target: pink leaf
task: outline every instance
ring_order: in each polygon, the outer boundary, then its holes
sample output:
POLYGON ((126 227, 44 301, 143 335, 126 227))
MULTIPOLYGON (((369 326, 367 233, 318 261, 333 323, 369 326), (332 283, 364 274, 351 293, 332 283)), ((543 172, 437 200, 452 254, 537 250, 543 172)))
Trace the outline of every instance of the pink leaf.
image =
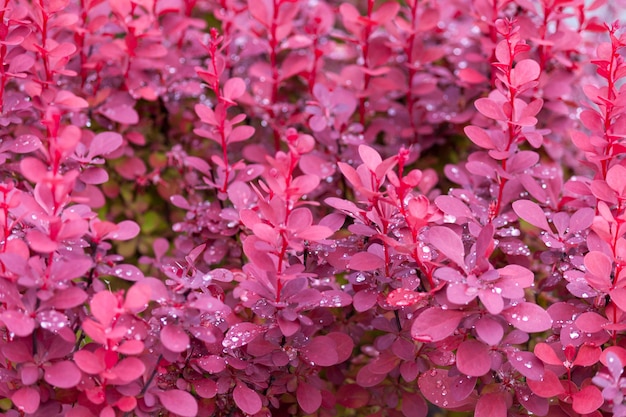
POLYGON ((549 315, 544 309, 537 305, 529 302, 522 302, 503 311, 502 316, 511 324, 518 329, 529 333, 547 331, 552 325, 552 320, 549 315))
POLYGON ((88 159, 93 159, 95 156, 108 154, 118 149, 123 143, 123 138, 119 133, 115 132, 103 132, 98 134, 93 138, 89 147, 88 159))
POLYGON ((553 348, 549 344, 541 342, 536 345, 534 349, 534 353, 544 364, 551 365, 562 366, 563 362, 557 355, 553 348))
POLYGON ((576 318, 575 323, 576 327, 582 331, 590 333, 595 333, 602 330, 604 326, 608 324, 609 322, 607 318, 595 312, 588 311, 581 314, 576 318))
POLYGON ((460 236, 448 227, 440 226, 433 226, 428 233, 428 241, 443 254, 459 266, 465 269, 464 255, 465 256, 464 246, 460 236))
POLYGON ((353 304, 356 311, 361 312, 366 311, 370 309, 377 303, 378 297, 378 292, 370 289, 358 291, 353 297, 353 304))
POLYGON ((491 119, 503 121, 508 120, 503 110, 501 105, 497 103, 493 100, 489 98, 480 98, 475 101, 475 106, 480 113, 487 117, 491 119))
POLYGON ((109 291, 101 291, 94 295, 90 303, 91 312, 96 319, 104 326, 108 326, 117 312, 116 311, 118 307, 118 300, 116 296, 109 291))
POLYGON ((301 353, 306 357, 308 361, 315 365, 324 366, 331 366, 338 363, 339 358, 335 341, 331 337, 325 336, 318 336, 313 338, 310 343, 301 349, 301 353))
POLYGON ((6 310, 0 314, 0 321, 4 322, 8 330, 18 336, 26 337, 31 335, 35 327, 35 321, 33 318, 21 311, 15 310, 6 310))
POLYGON ((39 407, 40 401, 40 396, 39 391, 31 387, 26 386, 19 389, 12 394, 11 400, 16 407, 26 413, 29 414, 35 413, 39 407))
POLYGON ((299 382, 296 392, 297 401, 303 411, 308 414, 311 414, 318 410, 322 403, 322 397, 319 389, 305 382, 299 382))
POLYGON ((87 300, 88 296, 86 292, 80 288, 76 287, 70 287, 63 290, 57 290, 54 295, 52 299, 49 301, 51 305, 58 309, 70 309, 74 307, 78 306, 82 304, 87 300))
POLYGON ((456 364, 459 371, 466 375, 479 377, 485 375, 491 369, 491 359, 489 355, 489 348, 484 344, 475 340, 466 340, 459 345, 456 356, 456 364))
POLYGON ((537 204, 528 200, 520 200, 513 202, 512 206, 514 211, 520 218, 537 227, 545 231, 551 232, 551 230, 546 219, 545 213, 543 211, 537 204))
POLYGON ((488 81, 487 77, 483 74, 476 70, 472 68, 464 68, 459 70, 457 75, 460 80, 472 84, 478 84, 483 83, 488 81))
POLYGON ((358 149, 359 154, 362 160, 367 167, 371 172, 376 172, 376 168, 382 163, 382 159, 378 152, 372 148, 366 145, 360 145, 358 149))
POLYGON ((157 394, 162 405, 169 411, 182 417, 196 417, 198 414, 198 405, 196 399, 188 392, 177 389, 157 392, 157 394))
POLYGON ((490 392, 480 396, 476 405, 475 413, 475 417, 506 417, 508 408, 506 403, 505 394, 497 392, 490 392))
POLYGON ((604 404, 604 399, 600 390, 595 386, 589 385, 584 387, 579 392, 572 394, 572 407, 578 414, 591 414, 604 404))
POLYGON ((82 377, 82 373, 74 363, 69 361, 60 361, 62 362, 57 362, 45 368, 44 378, 46 382, 58 388, 63 388, 67 389, 75 387, 80 381, 82 377))
POLYGON ((228 79, 224 85, 223 92, 224 97, 229 100, 234 100, 239 98, 245 93, 246 87, 245 81, 240 78, 236 77, 228 79))
POLYGON ((514 69, 512 73, 512 82, 513 86, 520 86, 529 82, 537 79, 541 73, 541 69, 539 64, 535 61, 531 59, 523 59, 516 64, 514 69))
POLYGON ((252 137, 255 132, 254 127, 245 125, 241 125, 243 126, 238 126, 234 128, 228 137, 227 142, 230 143, 242 142, 252 137))
POLYGON ((133 357, 127 357, 122 360, 114 367, 112 371, 117 375, 118 379, 124 382, 124 383, 128 383, 138 379, 143 375, 146 369, 144 363, 140 359, 133 357))
POLYGON ((92 352, 83 349, 74 353, 73 359, 77 366, 85 373, 94 375, 103 372, 105 369, 105 363, 103 358, 92 352))
POLYGON ((169 324, 164 326, 160 333, 160 339, 163 344, 163 346, 170 350, 170 351, 179 353, 184 351, 188 348, 190 344, 190 340, 189 335, 185 332, 183 328, 177 325, 169 324))
POLYGON ((233 398, 237 406, 244 412, 248 414, 256 414, 261 410, 262 406, 262 402, 261 398, 258 393, 257 393, 242 383, 238 382, 233 391, 233 398))
POLYGON ((222 343, 224 347, 232 349, 244 346, 253 340, 259 335, 264 332, 264 327, 248 322, 234 324, 227 332, 222 343))
POLYGON ((475 325, 478 336, 484 341, 490 345, 494 346, 499 344, 504 334, 504 330, 501 324, 497 321, 493 319, 488 316, 484 316, 477 321, 475 325))
POLYGON ((426 417, 428 414, 428 406, 425 400, 420 394, 416 393, 404 392, 402 395, 402 403, 401 408, 402 414, 406 417, 426 417))
POLYGON ((412 305, 419 302, 419 301, 424 300, 428 293, 422 293, 414 291, 404 288, 399 288, 392 291, 387 297, 387 303, 395 307, 402 306, 407 306, 412 305))
POLYGON ((130 220, 125 220, 117 224, 117 228, 115 231, 108 233, 106 237, 113 240, 118 240, 123 241, 132 239, 136 237, 140 233, 140 229, 139 225, 135 222, 130 220))
POLYGON ((334 341, 336 346, 335 350, 337 354, 338 358, 336 363, 341 363, 347 360, 351 357, 354 346, 354 342, 350 336, 344 333, 340 332, 331 332, 325 336, 328 337, 334 341))
POLYGON ((452 376, 448 376, 448 370, 439 368, 433 368, 421 374, 418 383, 420 393, 429 401, 435 405, 442 408, 455 408, 461 406, 472 391, 476 383, 476 378, 462 375, 452 376))
POLYGON ((532 352, 522 351, 512 351, 507 355, 510 364, 519 372, 528 379, 535 380, 541 380, 544 375, 544 365, 532 352))
POLYGON ((477 126, 469 125, 464 128, 464 131, 470 140, 475 144, 480 147, 484 149, 494 149, 495 147, 491 139, 491 138, 485 130, 477 126))
POLYGON ((366 406, 369 402, 370 396, 369 391, 362 387, 356 384, 342 384, 339 388, 336 395, 337 402, 344 407, 352 409, 357 409, 366 406))
POLYGON ((422 312, 413 323, 411 330, 411 335, 415 340, 427 342, 436 342, 444 339, 454 333, 465 313, 454 310, 445 310, 438 307, 430 307, 422 312))
POLYGON ((139 282, 131 286, 128 290, 126 294, 124 303, 123 308, 130 312, 134 314, 138 313, 146 309, 151 298, 152 294, 151 287, 147 284, 139 282))
POLYGON ((385 266, 384 260, 376 255, 368 252, 360 252, 351 256, 348 264, 347 265, 348 268, 359 271, 374 271, 385 266))

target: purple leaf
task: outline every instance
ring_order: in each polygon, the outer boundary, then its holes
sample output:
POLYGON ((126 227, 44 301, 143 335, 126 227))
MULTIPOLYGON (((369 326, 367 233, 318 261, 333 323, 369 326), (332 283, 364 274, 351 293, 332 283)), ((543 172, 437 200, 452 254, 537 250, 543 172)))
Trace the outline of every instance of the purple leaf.
POLYGON ((162 405, 169 411, 182 417, 196 417, 198 414, 198 405, 196 399, 188 392, 177 389, 157 392, 157 394, 162 405))
POLYGON ((241 382, 238 382, 233 391, 233 398, 237 406, 244 412, 248 414, 256 414, 261 410, 262 406, 262 402, 261 398, 258 393, 254 391, 241 382))

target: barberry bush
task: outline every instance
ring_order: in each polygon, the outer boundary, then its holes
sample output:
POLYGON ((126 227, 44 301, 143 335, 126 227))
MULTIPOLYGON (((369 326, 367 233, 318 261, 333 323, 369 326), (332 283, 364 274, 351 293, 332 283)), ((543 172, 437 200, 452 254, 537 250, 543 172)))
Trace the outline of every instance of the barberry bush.
POLYGON ((617 0, 200 0, 4 0, 0 8, 0 411, 5 417, 226 416, 422 416, 447 411, 480 417, 537 416, 626 416, 626 91, 626 32, 615 19, 626 5, 617 0))

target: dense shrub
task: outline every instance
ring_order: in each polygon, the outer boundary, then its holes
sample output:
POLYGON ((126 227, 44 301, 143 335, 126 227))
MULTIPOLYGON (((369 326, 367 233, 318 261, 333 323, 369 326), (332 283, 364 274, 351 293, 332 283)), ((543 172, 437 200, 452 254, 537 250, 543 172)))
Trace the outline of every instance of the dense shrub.
POLYGON ((5 416, 221 416, 354 415, 424 417, 432 410, 454 410, 482 417, 611 415, 626 416, 626 336, 626 63, 626 34, 617 22, 605 25, 602 16, 616 16, 620 2, 569 0, 352 0, 5 0, 0 9, 0 393, 0 408, 5 416))

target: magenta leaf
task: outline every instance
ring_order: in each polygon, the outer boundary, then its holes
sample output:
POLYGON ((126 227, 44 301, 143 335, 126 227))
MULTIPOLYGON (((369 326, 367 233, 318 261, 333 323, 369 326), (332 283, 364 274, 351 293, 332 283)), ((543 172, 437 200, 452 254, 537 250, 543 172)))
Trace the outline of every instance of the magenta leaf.
POLYGON ((259 335, 263 333, 264 329, 263 327, 253 323, 243 322, 234 325, 229 329, 224 338, 222 345, 226 348, 232 349, 244 346, 252 341, 259 335))
POLYGON ((223 93, 225 98, 229 100, 234 100, 240 98, 245 92, 246 88, 245 81, 240 78, 229 78, 224 85, 224 91, 223 93))
POLYGON ((118 307, 118 300, 116 296, 109 291, 103 291, 94 295, 90 303, 91 312, 96 319, 104 326, 108 326, 116 314, 116 310, 118 307))
POLYGON ((433 368, 421 374, 418 380, 418 385, 421 393, 428 401, 437 406, 446 409, 452 409, 460 406, 464 404, 468 395, 472 392, 476 382, 476 378, 464 376, 449 376, 447 369, 433 368), (464 383, 459 384, 460 380, 464 383))
POLYGON ((198 404, 195 398, 188 392, 177 389, 172 389, 174 390, 160 391, 157 394, 162 405, 169 411, 182 417, 196 417, 198 414, 198 404))
POLYGON ((308 414, 311 414, 318 410, 322 403, 322 397, 319 389, 305 382, 299 382, 298 386, 296 390, 296 395, 298 403, 303 411, 308 414))
POLYGON ((373 271, 380 268, 384 267, 385 263, 383 259, 374 254, 367 252, 360 252, 351 256, 348 263, 347 267, 359 271, 373 271))
POLYGON ((103 132, 98 134, 93 138, 89 147, 89 152, 86 158, 90 160, 97 156, 109 154, 119 148, 123 144, 123 140, 122 136, 118 133, 114 132, 103 132))
POLYGON ((479 98, 474 103, 477 110, 482 114, 487 117, 491 119, 503 121, 508 119, 507 118, 503 110, 501 105, 497 103, 493 100, 489 98, 479 98))
POLYGON ((480 396, 476 405, 475 414, 476 417, 507 417, 507 409, 508 409, 504 393, 497 393, 493 392, 491 393, 487 393, 480 396))
POLYGON ((46 382, 58 388, 64 388, 68 389, 76 386, 80 381, 82 377, 82 374, 78 367, 72 362, 68 361, 59 361, 45 368, 44 378, 46 382))
POLYGON ((478 146, 485 149, 494 149, 495 147, 491 139, 491 138, 485 130, 479 127, 470 125, 465 127, 464 130, 465 133, 472 142, 478 146))
POLYGON ((543 376, 540 380, 536 380, 528 379, 527 383, 531 390, 538 396, 544 398, 550 398, 558 395, 564 392, 564 388, 556 375, 552 370, 546 369, 543 376))
POLYGON ((433 226, 428 233, 428 241, 442 253, 459 266, 465 268, 464 258, 465 254, 464 246, 460 236, 455 232, 449 228, 442 226, 433 226))
POLYGON ((416 341, 430 342, 434 342, 442 340, 454 333, 458 326, 464 316, 464 312, 452 310, 445 310, 438 307, 430 307, 421 313, 414 322, 411 329, 411 335, 416 341))
POLYGON ((313 338, 310 343, 302 348, 300 352, 304 355, 311 365, 326 366, 332 366, 339 362, 339 355, 337 351, 337 346, 334 339, 328 336, 318 336, 313 338))
POLYGON ((190 339, 188 335, 182 327, 174 324, 168 324, 161 329, 160 336, 161 341, 165 347, 173 352, 182 352, 189 348, 190 343, 190 339))
POLYGON ((595 386, 589 385, 584 387, 578 392, 574 393, 572 396, 572 407, 578 414, 591 414, 604 404, 604 399, 600 390, 595 386))
POLYGON ((118 379, 125 383, 131 382, 140 378, 144 373, 146 369, 144 363, 140 359, 133 357, 128 357, 121 360, 113 369, 113 373, 117 375, 118 379))
POLYGON ((511 324, 518 329, 529 333, 547 331, 552 325, 552 320, 549 315, 544 309, 537 305, 529 302, 523 302, 506 309, 502 312, 502 316, 511 324))
POLYGON ((94 375, 104 371, 105 369, 105 363, 102 357, 92 352, 83 349, 74 353, 73 357, 74 361, 79 368, 85 373, 94 375))
POLYGON ((8 310, 0 313, 0 321, 4 322, 4 323, 9 331, 18 336, 27 336, 31 335, 34 329, 36 324, 34 319, 28 315, 21 311, 15 310, 8 310))
POLYGON ((342 384, 339 388, 336 395, 337 402, 341 405, 347 408, 356 409, 366 406, 368 404, 370 397, 369 391, 359 385, 355 384, 342 384))
POLYGON ((237 406, 244 412, 248 414, 256 414, 261 410, 262 406, 262 401, 260 396, 254 391, 241 382, 238 382, 233 391, 233 398, 237 406))
POLYGON ((541 69, 539 64, 535 61, 531 59, 525 59, 518 62, 512 72, 512 84, 515 86, 520 86, 529 82, 537 79, 541 73, 541 69))
POLYGON ((457 367, 460 371, 466 375, 479 377, 485 375, 491 369, 491 358, 489 355, 489 348, 484 344, 475 340, 466 340, 459 345, 456 355, 457 367))
POLYGON ((11 400, 18 409, 28 414, 35 413, 39 407, 41 398, 39 391, 31 387, 26 386, 20 388, 11 395, 11 400))
POLYGON ((515 212, 520 218, 533 225, 545 231, 551 232, 551 230, 546 219, 544 211, 535 203, 528 200, 518 200, 513 202, 512 206, 515 212))

